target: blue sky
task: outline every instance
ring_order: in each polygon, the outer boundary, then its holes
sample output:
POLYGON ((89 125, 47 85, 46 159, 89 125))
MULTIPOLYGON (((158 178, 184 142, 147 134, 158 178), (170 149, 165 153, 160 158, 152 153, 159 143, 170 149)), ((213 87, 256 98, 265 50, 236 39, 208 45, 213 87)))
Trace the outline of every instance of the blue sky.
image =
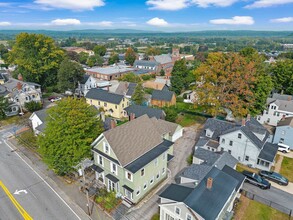
POLYGON ((288 30, 293 31, 293 0, 22 0, 10 1, 0 0, 0 29, 47 29, 62 30, 85 29, 136 29, 140 30, 181 31, 218 30, 288 30))

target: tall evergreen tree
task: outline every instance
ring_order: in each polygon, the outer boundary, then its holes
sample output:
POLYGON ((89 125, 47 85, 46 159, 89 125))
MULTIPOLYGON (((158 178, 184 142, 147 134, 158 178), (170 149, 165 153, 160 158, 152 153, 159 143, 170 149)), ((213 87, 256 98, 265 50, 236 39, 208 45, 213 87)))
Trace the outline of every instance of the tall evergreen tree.
POLYGON ((144 98, 145 93, 141 82, 140 83, 139 82, 135 88, 134 92, 131 99, 132 99, 133 102, 138 105, 142 105, 145 101, 145 96, 144 98))

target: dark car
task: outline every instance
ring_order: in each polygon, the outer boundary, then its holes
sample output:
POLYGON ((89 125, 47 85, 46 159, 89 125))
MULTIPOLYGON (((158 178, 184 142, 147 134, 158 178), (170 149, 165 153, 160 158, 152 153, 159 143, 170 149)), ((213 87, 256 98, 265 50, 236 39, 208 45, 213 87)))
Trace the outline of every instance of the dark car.
POLYGON ((259 175, 262 177, 273 181, 281 185, 288 185, 288 179, 283 176, 280 174, 275 172, 269 171, 261 171, 260 170, 259 175))
POLYGON ((269 189, 271 185, 268 181, 264 179, 257 174, 252 172, 247 171, 243 171, 243 176, 244 174, 246 178, 245 181, 255 185, 261 188, 262 189, 269 189))

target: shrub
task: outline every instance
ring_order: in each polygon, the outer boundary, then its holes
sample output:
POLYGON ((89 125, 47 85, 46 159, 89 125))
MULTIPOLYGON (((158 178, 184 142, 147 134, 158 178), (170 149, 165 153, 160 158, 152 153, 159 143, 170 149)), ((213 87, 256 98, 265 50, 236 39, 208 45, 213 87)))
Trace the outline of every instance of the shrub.
POLYGON ((42 104, 39 102, 32 101, 30 102, 25 103, 25 108, 30 112, 32 112, 42 109, 42 104))
POLYGON ((141 78, 145 81, 152 79, 151 78, 151 76, 149 75, 143 75, 141 78))
POLYGON ((175 109, 171 108, 168 108, 164 109, 164 110, 166 114, 165 120, 167 121, 174 122, 175 122, 177 117, 177 113, 175 109))
POLYGON ((157 213, 153 215, 151 219, 152 220, 159 220, 160 218, 160 217, 159 213, 157 213))

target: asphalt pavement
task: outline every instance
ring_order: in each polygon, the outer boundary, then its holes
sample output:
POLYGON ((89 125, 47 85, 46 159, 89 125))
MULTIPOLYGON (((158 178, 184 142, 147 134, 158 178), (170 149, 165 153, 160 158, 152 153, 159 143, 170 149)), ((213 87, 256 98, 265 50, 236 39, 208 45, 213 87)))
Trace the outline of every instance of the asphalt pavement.
MULTIPOLYGON (((24 210, 35 220, 63 220, 88 219, 87 215, 77 214, 76 212, 59 194, 48 182, 45 176, 39 173, 27 159, 23 157, 21 153, 16 150, 11 146, 8 145, 5 138, 12 134, 11 130, 0 131, 0 180, 5 186, 24 210)), ((3 189, 3 187, 0 187, 0 220, 14 220, 23 219, 18 210, 3 189)))

